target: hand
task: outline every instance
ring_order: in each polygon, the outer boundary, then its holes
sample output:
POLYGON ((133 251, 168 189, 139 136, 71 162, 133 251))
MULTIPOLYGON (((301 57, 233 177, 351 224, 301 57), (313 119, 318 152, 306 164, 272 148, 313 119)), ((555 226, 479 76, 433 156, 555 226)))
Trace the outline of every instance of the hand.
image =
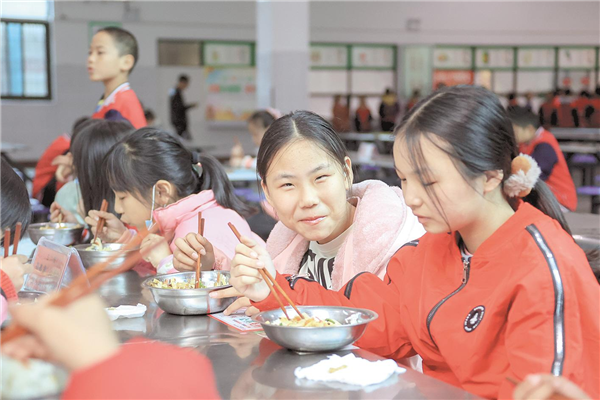
POLYGON ((201 270, 212 270, 215 260, 214 249, 211 243, 204 237, 199 234, 193 233, 189 233, 183 238, 177 238, 175 241, 176 248, 173 254, 174 254, 173 264, 175 269, 179 271, 195 271, 196 267, 196 262, 200 253, 201 261, 201 270))
POLYGON ((57 165, 58 167, 55 173, 55 176, 58 182, 65 182, 71 179, 72 174, 73 170, 73 158, 70 152, 65 155, 55 157, 51 164, 52 165, 57 165))
POLYGON ((24 281, 24 274, 29 273, 31 269, 31 264, 25 264, 29 257, 22 255, 13 255, 0 260, 0 269, 6 273, 11 281, 16 291, 18 291, 22 288, 24 281))
POLYGON ((60 222, 75 223, 79 223, 74 213, 64 209, 57 202, 53 202, 50 208, 51 214, 50 218, 51 222, 55 223, 59 223, 59 216, 62 215, 62 218, 60 222))
POLYGON ((94 234, 95 236, 99 218, 101 217, 105 219, 105 223, 102 231, 97 235, 101 240, 107 243, 113 243, 118 241, 127 229, 121 220, 119 219, 113 214, 109 212, 104 212, 96 210, 90 210, 87 217, 85 218, 85 222, 89 225, 93 234, 94 234))
POLYGON ((3 353, 15 359, 22 361, 32 358, 38 358, 53 362, 58 362, 71 371, 88 367, 110 357, 118 351, 119 343, 110 321, 104 309, 104 305, 98 296, 91 295, 81 299, 66 307, 60 308, 49 304, 50 296, 30 305, 11 306, 10 311, 14 322, 28 329, 30 334, 24 336, 2 345, 1 349, 3 353))
POLYGON ((240 309, 246 307, 245 315, 250 316, 254 315, 260 312, 256 307, 252 306, 249 299, 238 292, 235 288, 233 287, 221 290, 213 291, 208 295, 212 298, 218 299, 223 298, 238 297, 224 312, 225 315, 230 315, 234 313, 240 309))
POLYGON ((270 293, 270 289, 259 272, 259 269, 266 268, 274 278, 276 275, 276 271, 268 252, 263 248, 247 237, 241 236, 241 243, 236 246, 236 253, 232 261, 232 265, 230 275, 230 283, 237 291, 254 301, 261 301, 268 297, 270 293))
POLYGON ((140 252, 144 258, 144 260, 150 262, 156 269, 158 266, 162 260, 172 254, 169 246, 166 240, 162 236, 155 234, 148 234, 142 241, 140 247, 140 252))
POLYGON ((516 400, 538 399, 542 400, 547 399, 589 399, 591 398, 575 384, 564 377, 559 377, 552 375, 541 375, 530 375, 515 388, 513 395, 516 400))

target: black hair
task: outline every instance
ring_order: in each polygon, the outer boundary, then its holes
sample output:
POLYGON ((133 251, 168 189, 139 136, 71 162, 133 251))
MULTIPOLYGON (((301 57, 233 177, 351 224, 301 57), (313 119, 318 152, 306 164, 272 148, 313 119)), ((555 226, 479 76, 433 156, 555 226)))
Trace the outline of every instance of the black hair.
POLYGON ((580 92, 580 96, 583 97, 590 98, 590 94, 587 90, 583 90, 580 92))
POLYGON ((266 110, 259 110, 255 112, 248 118, 247 122, 249 123, 251 122, 260 124, 263 128, 267 129, 275 120, 275 118, 271 113, 266 110))
POLYGON ((85 116, 78 118, 74 123, 71 130, 71 134, 73 135, 80 129, 82 125, 91 119, 89 116, 85 116))
MULTIPOLYGON (((467 85, 460 85, 445 88, 435 92, 419 102, 407 114, 395 130, 397 136, 396 140, 403 141, 408 147, 409 161, 420 173, 419 178, 439 213, 445 216, 439 200, 432 188, 426 184, 430 179, 423 153, 421 138, 427 139, 451 157, 460 173, 468 182, 488 171, 503 171, 502 187, 511 174, 511 162, 519 154, 511 121, 497 96, 485 88, 467 85)), ((529 196, 525 200, 559 222, 565 231, 570 232, 568 225, 561 211, 559 203, 544 182, 540 178, 529 196)), ((516 208, 516 199, 508 199, 512 207, 516 208)))
POLYGON ((233 186, 229 180, 223 166, 213 157, 207 154, 201 154, 188 151, 177 138, 159 129, 146 127, 138 130, 124 138, 112 148, 103 163, 103 170, 108 179, 111 189, 118 192, 125 192, 130 193, 143 203, 150 204, 153 186, 160 180, 165 180, 173 184, 177 191, 177 197, 181 199, 204 190, 212 190, 218 204, 226 208, 232 209, 245 217, 256 211, 236 197, 233 186), (201 163, 201 170, 196 166, 201 163))
POLYGON ((85 215, 91 210, 100 210, 103 198, 109 203, 108 212, 114 213, 114 194, 110 188, 106 175, 102 173, 102 161, 111 148, 123 137, 134 130, 133 126, 127 121, 111 121, 95 119, 88 122, 72 141, 71 146, 71 152, 73 156, 73 165, 74 173, 78 180, 84 207, 85 215))
POLYGON ((508 94, 508 100, 512 100, 516 99, 516 94, 513 92, 512 92, 508 94))
POLYGON ((3 233, 6 228, 10 228, 11 232, 10 238, 3 237, 1 242, 4 244, 4 240, 10 240, 10 244, 14 242, 15 228, 18 222, 22 223, 21 238, 26 231, 31 220, 32 214, 29 197, 25 184, 6 160, 2 158, 0 170, 1 177, 0 188, 1 195, 0 208, 0 227, 3 233))
POLYGON ((345 159, 348 155, 347 151, 342 141, 329 122, 313 112, 303 110, 289 113, 276 120, 267 130, 260 145, 257 157, 257 171, 266 186, 266 175, 273 160, 277 153, 283 148, 294 141, 305 140, 311 141, 328 154, 341 168, 344 172, 346 168, 345 159))
POLYGON ((189 82, 189 76, 185 74, 181 74, 178 79, 179 82, 185 82, 185 83, 189 82))
POLYGON ((138 60, 138 44, 136 39, 134 35, 128 31, 118 27, 106 27, 99 30, 98 32, 105 32, 109 34, 113 39, 118 50, 120 56, 132 55, 134 59, 134 63, 128 73, 130 74, 133 70, 138 60))
POLYGON ((595 94, 596 96, 600 96, 600 85, 599 85, 597 86, 596 86, 595 90, 595 94))
POLYGON ((147 121, 152 119, 153 120, 155 119, 155 115, 153 111, 150 109, 146 109, 145 108, 144 113, 145 118, 147 121))
POLYGON ((564 94, 567 96, 570 96, 571 94, 571 89, 568 88, 564 90, 564 94))
POLYGON ((526 108, 518 106, 511 108, 508 112, 508 116, 511 120, 512 124, 520 127, 525 128, 531 124, 536 130, 539 128, 540 124, 539 116, 533 113, 533 112, 526 108))

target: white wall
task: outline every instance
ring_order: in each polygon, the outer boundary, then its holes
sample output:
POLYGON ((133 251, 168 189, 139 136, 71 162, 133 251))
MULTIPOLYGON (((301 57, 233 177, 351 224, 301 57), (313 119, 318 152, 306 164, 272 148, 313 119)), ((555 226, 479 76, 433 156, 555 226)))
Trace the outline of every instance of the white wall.
MULTIPOLYGON (((35 160, 58 134, 68 130, 75 118, 92 113, 102 92, 102 85, 88 81, 85 65, 88 42, 88 21, 119 21, 139 39, 141 59, 131 77, 131 83, 144 105, 157 111, 164 127, 170 128, 165 91, 169 78, 177 73, 157 66, 157 38, 255 40, 255 3, 250 1, 144 2, 96 2, 56 1, 55 8, 53 69, 54 75, 54 100, 35 102, 2 101, 1 110, 2 141, 25 143, 30 146, 29 150, 14 155, 16 159, 35 160), (132 10, 125 12, 128 3, 132 10)), ((411 44, 466 44, 477 45, 494 44, 597 45, 600 35, 600 4, 596 2, 541 2, 537 1, 519 2, 373 2, 329 2, 317 1, 310 5, 311 41, 411 44), (418 27, 417 31, 407 30, 409 21, 418 27)), ((198 143, 216 145, 219 152, 225 151, 237 135, 249 145, 250 141, 243 126, 217 129, 204 123, 201 108, 189 112, 190 124, 198 143)), ((200 84, 187 92, 188 101, 198 101, 200 84)))

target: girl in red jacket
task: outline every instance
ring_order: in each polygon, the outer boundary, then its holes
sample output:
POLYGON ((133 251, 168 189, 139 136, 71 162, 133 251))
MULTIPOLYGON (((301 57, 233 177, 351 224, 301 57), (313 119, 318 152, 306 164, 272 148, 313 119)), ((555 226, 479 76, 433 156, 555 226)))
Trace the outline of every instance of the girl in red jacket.
MULTIPOLYGON (((428 232, 418 241, 405 245, 390 261, 384 282, 367 273, 357 275, 338 292, 324 290, 316 283, 280 275, 276 278, 292 299, 299 304, 321 304, 351 306, 373 309, 379 315, 356 344, 377 354, 396 359, 416 354, 422 356, 425 373, 486 398, 511 397, 514 387, 505 377, 522 380, 530 373, 549 373, 570 379, 595 399, 599 396, 600 290, 583 252, 572 239, 555 198, 539 178, 540 170, 534 160, 518 154, 511 123, 496 96, 481 87, 457 86, 435 92, 415 106, 396 130, 397 137, 394 147, 395 164, 407 203, 428 232)), ((276 308, 277 304, 257 269, 268 268, 273 275, 275 270, 267 252, 244 237, 233 260, 231 283, 261 310, 276 308)))

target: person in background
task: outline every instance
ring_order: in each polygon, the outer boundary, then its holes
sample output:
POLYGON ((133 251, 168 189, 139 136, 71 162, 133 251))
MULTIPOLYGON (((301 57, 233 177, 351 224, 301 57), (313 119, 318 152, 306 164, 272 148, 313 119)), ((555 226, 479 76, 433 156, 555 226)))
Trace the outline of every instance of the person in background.
POLYGON ((57 191, 63 186, 64 182, 58 182, 55 175, 60 164, 66 164, 70 169, 72 162, 72 158, 68 156, 71 141, 76 134, 83 123, 90 119, 88 117, 81 117, 75 121, 71 130, 71 134, 64 133, 52 142, 46 149, 36 164, 35 173, 33 181, 32 197, 38 199, 44 206, 49 207, 54 200, 57 191))
POLYGON ((575 120, 574 111, 572 106, 573 98, 571 94, 571 90, 568 88, 563 89, 565 90, 560 90, 558 98, 555 98, 556 109, 557 117, 557 126, 563 128, 575 128, 575 120))
POLYGON ((373 118, 370 110, 367 104, 366 100, 366 96, 359 96, 359 106, 355 112, 355 126, 357 131, 362 133, 371 132, 371 125, 373 118))
POLYGON ((531 157, 519 154, 511 122, 496 94, 477 86, 459 85, 436 92, 417 104, 395 130, 394 161, 406 201, 427 231, 423 237, 402 247, 391 259, 384 280, 368 273, 358 274, 339 291, 325 290, 318 282, 290 277, 278 272, 269 253, 250 239, 242 237, 232 264, 230 282, 234 289, 251 299, 251 304, 261 311, 276 309, 279 305, 258 270, 266 268, 293 302, 299 305, 322 305, 367 308, 377 313, 379 318, 371 322, 355 345, 384 357, 397 359, 416 354, 422 356, 424 373, 483 398, 510 398, 515 388, 508 379, 521 380, 530 374, 542 371, 570 379, 593 398, 600 396, 600 290, 582 250, 575 242, 554 195, 539 177, 539 168, 531 157))
POLYGON ((534 112, 534 106, 533 102, 535 97, 533 93, 529 92, 528 91, 525 95, 526 104, 525 104, 524 108, 531 112, 534 112))
MULTIPOLYGON (((261 143, 263 137, 268 128, 275 120, 281 116, 279 110, 269 109, 255 111, 247 120, 247 128, 252 138, 255 148, 252 154, 256 154, 261 143)), ((244 150, 238 138, 231 151, 229 164, 233 167, 240 168, 256 168, 256 157, 244 154, 244 150)))
POLYGON ((508 96, 508 101, 507 110, 509 113, 518 107, 520 107, 518 103, 518 101, 517 97, 515 93, 510 93, 508 96))
POLYGON ((36 303, 11 307, 10 311, 14 322, 26 328, 27 334, 2 345, 0 349, 4 355, 25 363, 30 358, 40 359, 63 366, 71 374, 66 387, 61 395, 62 399, 219 399, 214 373, 210 362, 206 357, 191 349, 185 349, 169 344, 137 338, 132 339, 122 346, 105 311, 106 306, 97 295, 88 295, 65 307, 57 307, 49 304, 50 295, 36 303))
POLYGON ((334 102, 332 110, 332 125, 336 132, 341 133, 350 132, 351 128, 350 119, 350 113, 349 104, 343 104, 341 95, 334 95, 334 102))
POLYGON ((420 90, 416 89, 414 89, 411 97, 408 102, 406 106, 406 109, 407 113, 411 109, 417 104, 421 97, 420 90))
POLYGON ((596 128, 600 128, 600 85, 598 85, 595 90, 595 94, 591 100, 591 104, 593 108, 594 112, 589 116, 590 122, 590 127, 596 128))
POLYGON ((87 61, 87 67, 90 80, 103 82, 104 86, 104 92, 91 118, 104 119, 107 113, 111 112, 113 121, 116 113, 133 125, 136 129, 146 126, 143 108, 135 93, 130 87, 128 80, 130 74, 135 66, 138 59, 138 46, 136 38, 129 32, 121 28, 115 27, 108 27, 100 30, 93 36, 87 61))
POLYGON ((549 92, 546 94, 545 101, 541 105, 538 112, 540 124, 542 126, 546 129, 557 125, 557 111, 556 113, 557 103, 556 98, 557 96, 557 92, 549 92))
POLYGON ((78 179, 63 186, 56 196, 56 200, 51 206, 51 222, 58 222, 60 217, 62 222, 83 223, 89 213, 100 213, 102 200, 106 199, 109 205, 106 213, 114 217, 114 206, 115 202, 114 195, 109 187, 106 175, 102 173, 101 167, 104 158, 112 147, 122 138, 134 131, 133 125, 126 121, 91 120, 83 124, 79 132, 74 138, 71 144, 71 150, 73 161, 73 175, 78 179))
POLYGON ((187 110, 198 106, 197 103, 186 104, 183 97, 183 93, 189 85, 190 80, 187 75, 183 74, 179 76, 177 86, 171 91, 170 98, 170 102, 171 122, 176 131, 177 135, 187 140, 191 140, 191 135, 188 130, 187 110))
POLYGON ((400 112, 400 106, 396 95, 389 87, 385 92, 385 93, 382 97, 382 101, 379 109, 379 113, 381 122, 381 127, 382 131, 387 132, 391 132, 396 124, 396 120, 400 112))
POLYGON ((521 107, 517 107, 509 113, 516 139, 520 152, 531 156, 537 163, 541 169, 541 174, 540 178, 549 186, 559 203, 565 208, 571 211, 575 211, 577 207, 577 198, 576 189, 565 159, 557 140, 551 133, 540 126, 539 121, 535 114, 521 107))
MULTIPOLYGON (((0 204, 0 224, 2 228, 0 234, 2 248, 5 240, 14 243, 15 237, 15 229, 18 222, 22 223, 21 236, 24 235, 31 220, 32 213, 27 190, 23 181, 15 172, 7 161, 2 158, 0 168, 1 179, 0 184, 1 197, 0 204), (4 237, 4 232, 7 227, 11 232, 10 237, 4 237)), ((26 263, 28 257, 21 255, 12 255, 4 254, 0 262, 0 324, 7 318, 7 302, 12 301, 17 301, 17 293, 22 287, 25 273, 29 271, 30 265, 26 263)))
POLYGON ((578 98, 574 100, 571 104, 572 109, 572 113, 575 127, 590 127, 591 121, 590 117, 594 114, 594 109, 591 101, 591 97, 589 92, 585 90, 582 90, 578 98))
POLYGON ((149 109, 145 109, 144 114, 147 122, 147 126, 150 127, 159 128, 160 124, 160 120, 156 118, 156 116, 153 110, 149 109))
POLYGON ((533 374, 527 376, 522 382, 517 385, 513 393, 513 399, 518 400, 586 400, 592 398, 578 386, 567 378, 550 374, 533 374))

